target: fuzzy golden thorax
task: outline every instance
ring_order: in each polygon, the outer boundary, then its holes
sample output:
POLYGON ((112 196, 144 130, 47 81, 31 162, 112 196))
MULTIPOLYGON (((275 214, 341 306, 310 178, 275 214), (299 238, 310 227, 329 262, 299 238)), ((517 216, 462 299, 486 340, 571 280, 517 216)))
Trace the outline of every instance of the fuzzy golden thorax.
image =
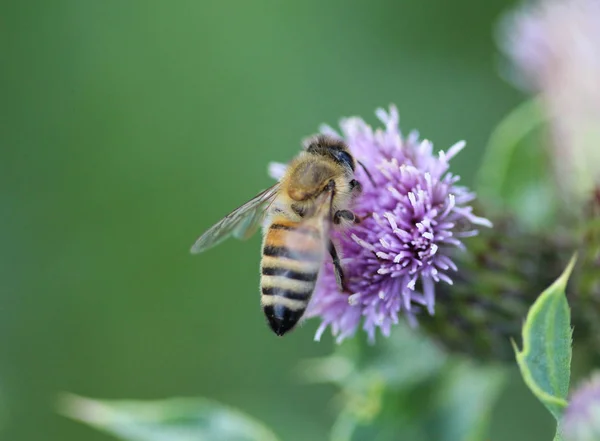
POLYGON ((332 180, 334 184, 332 206, 332 211, 348 208, 351 197, 351 189, 350 182, 353 178, 353 171, 348 167, 335 161, 328 156, 313 154, 305 151, 292 161, 281 181, 281 194, 287 201, 296 214, 303 216, 314 211, 316 198, 326 190, 332 180))

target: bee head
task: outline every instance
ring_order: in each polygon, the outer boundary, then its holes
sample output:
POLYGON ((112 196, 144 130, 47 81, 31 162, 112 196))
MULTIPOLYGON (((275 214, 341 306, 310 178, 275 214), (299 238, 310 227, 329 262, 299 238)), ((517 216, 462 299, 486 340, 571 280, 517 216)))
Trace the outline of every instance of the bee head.
POLYGON ((303 142, 306 151, 311 154, 324 156, 347 168, 354 173, 356 166, 356 161, 349 151, 347 145, 340 139, 325 135, 316 135, 316 136, 309 138, 303 142))

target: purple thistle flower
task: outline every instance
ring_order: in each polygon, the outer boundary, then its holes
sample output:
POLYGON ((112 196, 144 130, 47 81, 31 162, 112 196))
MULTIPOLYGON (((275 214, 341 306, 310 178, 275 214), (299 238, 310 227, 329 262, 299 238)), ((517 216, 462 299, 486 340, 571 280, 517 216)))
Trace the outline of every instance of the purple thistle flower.
MULTIPOLYGON (((392 325, 397 323, 401 311, 414 326, 416 322, 415 314, 424 307, 430 314, 434 314, 435 298, 435 284, 439 282, 453 284, 449 273, 457 269, 447 252, 451 248, 463 248, 461 238, 478 234, 473 225, 491 226, 489 220, 475 216, 468 205, 476 196, 466 188, 457 184, 459 178, 448 172, 449 160, 465 146, 464 142, 457 143, 447 151, 434 156, 432 144, 426 140, 420 141, 417 131, 404 138, 398 128, 399 118, 397 109, 391 105, 389 113, 379 108, 376 113, 386 128, 374 130, 358 117, 341 120, 342 136, 328 126, 321 129, 323 133, 344 139, 354 156, 363 163, 372 175, 374 186, 362 170, 357 170, 357 178, 363 185, 364 191, 357 199, 353 210, 365 218, 360 224, 342 232, 332 232, 342 256, 342 263, 351 295, 338 291, 331 263, 326 261, 306 313, 306 317, 320 317, 322 322, 314 339, 318 340, 328 326, 339 342, 354 335, 362 320, 370 341, 374 341, 376 329, 380 328, 383 335, 389 336, 392 325)), ((278 178, 285 166, 273 163, 269 169, 274 178, 278 178)))
POLYGON ((596 373, 586 382, 579 387, 573 394, 563 417, 562 424, 565 439, 569 441, 597 441, 600 437, 600 373, 596 373))

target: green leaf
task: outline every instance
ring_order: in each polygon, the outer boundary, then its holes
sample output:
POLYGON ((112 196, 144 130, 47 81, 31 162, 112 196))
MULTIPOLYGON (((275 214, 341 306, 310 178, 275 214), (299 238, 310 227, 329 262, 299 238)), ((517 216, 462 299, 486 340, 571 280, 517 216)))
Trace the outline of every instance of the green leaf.
POLYGON ((66 394, 60 397, 58 405, 59 412, 68 417, 82 422, 127 441, 277 441, 277 437, 261 423, 238 411, 218 403, 202 398, 177 398, 154 401, 108 401, 91 399, 70 394, 66 394))
POLYGON ((342 389, 343 403, 342 410, 332 430, 331 441, 345 441, 369 439, 380 441, 404 440, 417 441, 479 441, 485 439, 492 408, 504 383, 506 371, 503 367, 475 364, 460 357, 451 357, 441 351, 432 340, 400 324, 389 339, 384 339, 375 347, 363 347, 364 362, 355 363, 350 375, 346 375, 343 381, 334 382, 342 389))
POLYGON ((533 99, 520 105, 507 115, 494 130, 487 145, 482 164, 478 173, 476 189, 480 200, 487 204, 486 211, 501 214, 509 210, 519 219, 523 225, 531 229, 537 229, 553 225, 556 209, 556 195, 552 172, 548 159, 548 150, 545 146, 546 138, 545 130, 546 117, 538 99, 533 99))
POLYGON ((391 337, 380 339, 376 345, 366 344, 360 348, 357 339, 346 342, 332 355, 306 360, 298 365, 297 373, 304 381, 312 383, 331 383, 343 388, 349 385, 355 384, 358 378, 370 377, 377 378, 385 383, 387 389, 403 389, 434 375, 444 366, 447 356, 443 351, 424 335, 413 330, 405 322, 400 322, 396 326, 391 337), (405 354, 415 354, 408 361, 405 354))
MULTIPOLYGON (((567 404, 567 397, 570 379, 572 331, 570 323, 570 312, 565 293, 566 286, 577 257, 573 256, 563 274, 548 288, 540 295, 529 311, 523 329, 523 349, 519 352, 517 345, 513 342, 519 367, 525 383, 534 394, 548 409, 559 422, 563 411, 567 404)), ((556 439, 560 439, 558 434, 556 439)))
POLYGON ((426 335, 411 329, 407 324, 403 323, 397 325, 392 338, 381 339, 376 348, 367 348, 367 360, 364 364, 365 368, 377 372, 384 382, 388 390, 403 390, 436 375, 447 366, 448 355, 426 335), (406 354, 412 354, 409 358, 406 354), (378 351, 372 354, 371 351, 378 351))
POLYGON ((561 430, 559 426, 557 426, 557 430, 554 438, 553 441, 564 441, 564 439, 561 433, 561 430))
POLYGON ((495 366, 478 366, 474 364, 464 362, 455 365, 446 373, 446 377, 439 392, 439 399, 440 407, 436 415, 440 421, 445 422, 446 430, 435 437, 429 438, 441 441, 461 440, 466 441, 478 441, 486 439, 489 424, 493 407, 501 391, 506 378, 506 372, 503 368, 495 366))
POLYGON ((435 378, 431 378, 415 387, 394 393, 387 393, 381 404, 381 415, 367 424, 351 426, 352 420, 348 421, 348 413, 342 414, 346 426, 353 429, 353 436, 332 438, 332 441, 341 441, 371 439, 381 441, 409 440, 414 441, 482 441, 487 439, 488 426, 492 411, 506 378, 506 368, 498 366, 483 366, 461 359, 450 360, 435 378))

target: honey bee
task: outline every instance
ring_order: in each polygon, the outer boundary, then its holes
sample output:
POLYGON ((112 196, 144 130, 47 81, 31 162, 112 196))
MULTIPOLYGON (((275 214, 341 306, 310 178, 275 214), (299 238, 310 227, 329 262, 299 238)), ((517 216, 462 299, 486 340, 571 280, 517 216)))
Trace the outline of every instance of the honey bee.
MULTIPOLYGON (((280 337, 295 327, 303 315, 314 290, 319 272, 327 252, 331 255, 338 288, 346 293, 346 282, 338 253, 329 233, 331 228, 343 228, 361 221, 351 209, 353 199, 362 191, 362 186, 354 177, 357 163, 364 166, 351 155, 347 146, 341 140, 328 136, 320 135, 305 141, 303 150, 290 163, 280 181, 257 195, 222 219, 199 237, 191 249, 191 253, 200 253, 216 245, 232 235, 244 239, 250 237, 263 223, 263 234, 261 268, 261 305, 271 329, 280 337)), ((367 177, 371 177, 365 167, 367 177)))

